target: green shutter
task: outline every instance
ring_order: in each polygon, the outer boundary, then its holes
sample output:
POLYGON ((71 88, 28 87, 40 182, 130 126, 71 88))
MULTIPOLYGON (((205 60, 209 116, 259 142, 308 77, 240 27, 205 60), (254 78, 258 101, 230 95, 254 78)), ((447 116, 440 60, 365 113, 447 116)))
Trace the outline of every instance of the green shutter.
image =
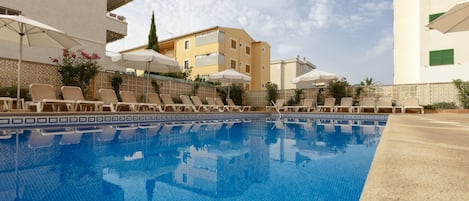
POLYGON ((440 16, 444 14, 444 12, 440 13, 438 13, 429 15, 429 24, 431 22, 440 16))
POLYGON ((429 57, 430 59, 429 64, 430 62, 430 66, 445 65, 454 64, 454 49, 448 49, 446 50, 442 50, 430 51, 429 57))

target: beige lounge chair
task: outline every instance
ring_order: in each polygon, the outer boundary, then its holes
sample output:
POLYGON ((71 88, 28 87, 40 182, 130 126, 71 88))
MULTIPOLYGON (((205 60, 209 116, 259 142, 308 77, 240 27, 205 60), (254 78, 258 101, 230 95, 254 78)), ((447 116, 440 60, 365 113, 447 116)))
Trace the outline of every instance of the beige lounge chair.
POLYGON ((173 112, 174 111, 184 111, 192 109, 192 106, 195 110, 195 106, 193 104, 187 105, 189 104, 178 104, 173 101, 169 94, 160 94, 160 98, 163 103, 163 110, 168 111, 167 108, 171 108, 173 112))
POLYGON ((250 111, 252 107, 253 106, 246 106, 236 105, 233 101, 232 99, 226 99, 226 100, 228 107, 234 107, 232 108, 241 112, 248 111, 250 111))
POLYGON ((297 106, 285 106, 285 110, 289 111, 290 110, 295 111, 293 112, 298 112, 304 110, 302 111, 308 112, 313 111, 315 108, 314 104, 313 106, 314 100, 312 99, 304 99, 302 102, 302 104, 297 106))
POLYGON ((372 109, 375 114, 377 112, 376 107, 376 98, 374 97, 364 97, 360 102, 360 106, 358 108, 358 113, 364 112, 368 109, 372 109))
POLYGON ((266 107, 266 111, 270 111, 268 110, 273 109, 277 111, 278 112, 283 111, 281 110, 285 111, 285 105, 284 107, 285 101, 285 99, 277 99, 275 103, 275 104, 267 106, 266 107))
POLYGON ((409 97, 404 100, 404 103, 402 107, 402 113, 406 113, 408 109, 415 109, 420 110, 420 113, 423 114, 424 114, 424 107, 419 105, 419 101, 417 97, 409 97))
POLYGON ((135 103, 133 103, 119 102, 114 90, 110 89, 99 89, 98 92, 101 100, 104 102, 103 109, 104 111, 104 108, 110 108, 108 109, 112 112, 120 111, 123 108, 129 108, 130 111, 137 111, 137 104, 135 103))
POLYGON ((120 94, 123 102, 130 103, 132 103, 136 105, 136 110, 139 111, 145 110, 148 111, 157 111, 162 112, 162 110, 161 106, 157 104, 147 103, 139 103, 136 98, 133 92, 129 91, 120 91, 120 94))
POLYGON ((207 103, 208 105, 212 105, 214 109, 219 111, 220 112, 224 112, 225 110, 224 104, 222 105, 218 105, 215 100, 214 98, 210 97, 206 97, 207 103))
POLYGON ((189 96, 187 95, 180 95, 180 96, 182 103, 183 104, 188 106, 185 106, 186 108, 191 110, 195 112, 199 112, 199 111, 192 102, 189 96))
POLYGON ((335 101, 337 99, 333 98, 325 98, 324 103, 324 105, 322 105, 318 106, 318 110, 324 112, 325 112, 328 108, 330 112, 333 112, 334 111, 335 101))
MULTIPOLYGON (((376 113, 378 113, 383 110, 386 109, 390 109, 392 113, 395 113, 395 108, 397 108, 392 105, 392 98, 390 97, 380 97, 377 102, 376 109, 376 113)), ((402 112, 402 109, 401 110, 402 112)))
POLYGON ((222 100, 223 99, 218 98, 215 98, 215 102, 219 107, 223 108, 224 111, 230 111, 230 112, 234 110, 235 108, 235 106, 233 106, 225 105, 222 100))
POLYGON ((200 111, 202 108, 205 111, 209 112, 213 111, 218 110, 218 106, 214 104, 212 105, 207 104, 203 104, 199 97, 197 96, 191 96, 192 101, 196 108, 196 109, 200 111))
POLYGON ((71 100, 63 100, 57 99, 56 93, 55 92, 53 86, 48 84, 43 84, 33 83, 29 85, 30 95, 31 93, 32 101, 27 101, 28 108, 31 107, 35 107, 37 112, 42 112, 46 106, 51 106, 53 112, 62 110, 61 109, 61 108, 65 108, 69 111, 73 111, 75 107, 75 101, 71 100))
POLYGON ((160 98, 158 94, 154 93, 148 93, 148 102, 152 104, 156 104, 161 106, 162 111, 164 111, 163 103, 162 103, 160 98))
POLYGON ((347 109, 347 112, 351 113, 352 111, 353 113, 353 98, 351 97, 342 97, 341 100, 340 105, 336 106, 334 106, 334 111, 337 112, 344 112, 344 109, 347 109))
POLYGON ((74 86, 62 86, 61 89, 62 95, 64 100, 71 100, 75 101, 75 106, 74 111, 87 111, 89 107, 91 109, 92 107, 94 111, 102 111, 102 108, 104 104, 104 102, 100 101, 93 101, 85 100, 81 88, 74 86))

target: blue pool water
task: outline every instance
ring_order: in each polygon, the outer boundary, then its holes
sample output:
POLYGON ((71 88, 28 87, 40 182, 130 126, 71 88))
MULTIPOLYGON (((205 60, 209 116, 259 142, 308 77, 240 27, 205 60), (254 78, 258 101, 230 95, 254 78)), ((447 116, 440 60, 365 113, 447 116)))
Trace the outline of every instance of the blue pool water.
POLYGON ((127 201, 168 200, 359 200, 385 121, 355 120, 297 119, 287 119, 218 120, 214 121, 167 123, 136 125, 94 126, 79 128, 37 128, 26 130, 2 130, 0 137, 0 200, 87 200, 123 200, 127 201))

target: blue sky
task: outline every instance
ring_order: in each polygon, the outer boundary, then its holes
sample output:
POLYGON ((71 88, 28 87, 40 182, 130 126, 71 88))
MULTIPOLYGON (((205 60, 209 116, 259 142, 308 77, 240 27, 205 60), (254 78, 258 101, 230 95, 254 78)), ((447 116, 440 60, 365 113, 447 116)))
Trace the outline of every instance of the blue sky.
POLYGON ((108 44, 107 50, 115 52, 147 44, 152 9, 155 11, 157 33, 160 41, 166 39, 215 26, 221 26, 245 29, 256 41, 267 41, 271 46, 271 60, 294 58, 298 55, 305 58, 317 66, 320 70, 332 72, 347 78, 350 84, 356 84, 368 77, 372 78, 382 84, 393 84, 393 15, 392 0, 262 0, 258 1, 246 0, 199 0, 195 1, 183 0, 134 0, 134 1, 112 12, 126 17, 128 24, 128 34, 124 39, 108 44))

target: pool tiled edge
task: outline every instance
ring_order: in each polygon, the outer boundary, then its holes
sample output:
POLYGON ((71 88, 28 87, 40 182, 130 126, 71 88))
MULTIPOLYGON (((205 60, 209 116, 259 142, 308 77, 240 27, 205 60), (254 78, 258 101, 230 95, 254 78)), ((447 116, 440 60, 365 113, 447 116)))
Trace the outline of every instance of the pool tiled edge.
MULTIPOLYGON (((270 117, 277 118, 280 116, 276 113, 262 112, 251 112, 241 113, 235 112, 237 113, 43 113, 39 114, 35 113, 20 113, 2 114, 0 117, 0 128, 23 128, 39 126, 81 126, 103 124, 131 124, 159 122, 189 121, 235 119, 258 118, 265 118, 270 117)), ((344 118, 351 119, 376 120, 384 121, 387 120, 387 115, 372 115, 350 114, 345 114, 337 113, 333 114, 319 113, 286 113, 281 115, 282 117, 289 118, 313 118, 336 119, 340 119, 344 118)))

